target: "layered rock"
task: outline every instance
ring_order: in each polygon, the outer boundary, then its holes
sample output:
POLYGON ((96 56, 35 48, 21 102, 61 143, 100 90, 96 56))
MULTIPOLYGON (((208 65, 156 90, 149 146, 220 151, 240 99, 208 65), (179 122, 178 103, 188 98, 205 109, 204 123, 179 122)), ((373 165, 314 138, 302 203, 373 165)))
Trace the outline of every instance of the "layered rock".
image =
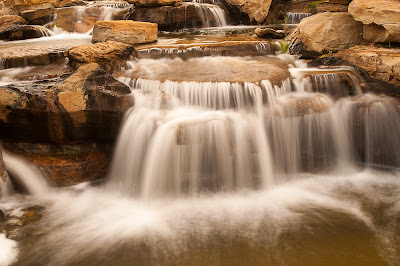
POLYGON ((158 30, 157 24, 153 23, 132 21, 120 20, 122 21, 101 21, 96 23, 93 30, 93 42, 98 42, 115 41, 129 44, 134 45, 153 42, 157 40, 157 36, 158 30))
POLYGON ((137 7, 150 7, 169 6, 178 6, 182 4, 182 0, 128 0, 129 3, 133 4, 137 7))
POLYGON ((105 42, 87 45, 79 46, 73 48, 68 51, 68 56, 70 60, 70 64, 74 67, 77 67, 83 64, 92 63, 97 63, 101 65, 106 68, 113 68, 118 66, 121 61, 130 57, 134 51, 133 46, 126 44, 118 42, 112 41, 105 42))
POLYGON ((101 70, 97 64, 93 63, 81 67, 72 75, 66 79, 65 77, 28 83, 17 83, 0 88, 0 125, 2 129, 0 133, 2 139, 6 140, 64 144, 81 142, 109 142, 115 139, 123 114, 132 104, 129 88, 101 70))
POLYGON ((51 20, 56 9, 52 8, 46 8, 48 9, 28 10, 24 11, 20 13, 21 15, 29 24, 34 25, 43 25, 49 23, 51 20))
POLYGON ((319 55, 318 53, 341 50, 351 46, 359 44, 363 41, 362 34, 363 27, 362 23, 355 21, 348 13, 340 12, 328 12, 314 15, 310 17, 303 19, 296 29, 288 38, 291 52, 297 54, 301 54, 307 57, 319 55))
POLYGON ((349 13, 353 16, 355 20, 362 22, 364 25, 364 37, 367 41, 374 42, 400 42, 400 2, 396 0, 377 0, 373 1, 367 0, 353 0, 349 6, 349 13))

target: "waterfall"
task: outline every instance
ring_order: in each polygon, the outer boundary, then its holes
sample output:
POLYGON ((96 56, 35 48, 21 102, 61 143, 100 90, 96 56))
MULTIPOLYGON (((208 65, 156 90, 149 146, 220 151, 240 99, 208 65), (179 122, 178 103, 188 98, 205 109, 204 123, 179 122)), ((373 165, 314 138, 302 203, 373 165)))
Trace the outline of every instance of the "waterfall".
POLYGON ((294 13, 290 12, 286 14, 286 24, 296 24, 300 23, 302 19, 306 18, 312 15, 311 13, 294 13))
MULTIPOLYGON (((190 6, 194 6, 196 10, 196 12, 198 16, 201 20, 201 27, 206 27, 204 28, 213 27, 223 27, 228 25, 226 19, 226 15, 224 10, 218 6, 217 5, 207 4, 203 4, 192 2, 184 2, 183 5, 187 8, 190 6)), ((195 25, 198 23, 189 21, 188 22, 185 18, 186 23, 193 25, 195 25)))
MULTIPOLYGON (((40 196, 48 192, 50 188, 44 177, 42 176, 40 172, 27 162, 24 160, 3 150, 3 158, 8 174, 14 178, 17 183, 25 188, 29 194, 40 196)), ((9 183, 5 186, 9 187, 9 183)))

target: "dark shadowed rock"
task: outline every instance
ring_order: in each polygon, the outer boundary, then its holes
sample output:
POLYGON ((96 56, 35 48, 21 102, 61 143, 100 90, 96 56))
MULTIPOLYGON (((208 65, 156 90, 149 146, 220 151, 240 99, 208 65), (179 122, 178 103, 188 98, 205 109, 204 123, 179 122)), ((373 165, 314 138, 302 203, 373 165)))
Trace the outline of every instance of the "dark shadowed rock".
POLYGON ((267 38, 281 39, 285 37, 285 35, 283 31, 279 31, 271 28, 256 28, 254 32, 258 37, 267 38))
POLYGON ((42 25, 46 24, 50 22, 54 14, 55 10, 54 8, 46 8, 48 9, 28 10, 24 11, 20 13, 23 18, 29 23, 27 24, 36 25, 42 25))

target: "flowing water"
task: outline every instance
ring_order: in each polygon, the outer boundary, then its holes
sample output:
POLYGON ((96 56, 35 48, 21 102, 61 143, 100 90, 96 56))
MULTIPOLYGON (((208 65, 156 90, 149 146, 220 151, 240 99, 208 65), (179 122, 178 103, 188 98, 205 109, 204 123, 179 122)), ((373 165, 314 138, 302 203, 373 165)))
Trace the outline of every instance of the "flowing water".
MULTIPOLYGON (((219 35, 167 34, 158 43, 138 47, 140 58, 128 61, 125 67, 113 74, 116 78, 130 87, 135 104, 126 114, 116 144, 111 168, 105 184, 95 186, 87 183, 65 188, 55 188, 49 185, 41 174, 26 162, 5 151, 4 160, 9 177, 4 181, 0 179, 0 208, 6 215, 7 220, 0 224, 0 265, 288 265, 396 265, 400 260, 400 195, 400 103, 398 98, 364 92, 365 84, 354 69, 346 67, 324 68, 308 68, 306 63, 286 54, 274 54, 280 49, 278 45, 241 34, 228 36, 225 32, 219 35), (223 52, 234 40, 264 49, 262 53, 244 52, 239 56, 223 52), (207 47, 215 52, 186 52, 194 47, 207 47)), ((90 34, 65 33, 51 37, 0 45, 4 49, 13 45, 23 46, 38 45, 47 40, 53 45, 65 38, 70 42, 87 42, 90 34)), ((24 64, 24 68, 0 69, 1 86, 16 81, 38 69, 24 64)), ((128 8, 124 4, 110 3, 110 8, 128 8)), ((6 63, 0 61, 3 68, 8 68, 6 63)))

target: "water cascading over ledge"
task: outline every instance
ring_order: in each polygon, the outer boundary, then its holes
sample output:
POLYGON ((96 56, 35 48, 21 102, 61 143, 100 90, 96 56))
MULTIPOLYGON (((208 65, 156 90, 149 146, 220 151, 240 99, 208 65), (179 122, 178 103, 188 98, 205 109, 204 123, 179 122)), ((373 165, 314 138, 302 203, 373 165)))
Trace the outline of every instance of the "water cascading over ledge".
MULTIPOLYGON (((400 135, 400 123, 389 123, 390 119, 396 120, 400 112, 394 98, 363 94, 358 79, 350 68, 325 69, 292 68, 293 78, 285 80, 281 86, 273 85, 268 79, 257 82, 228 82, 180 81, 162 80, 166 73, 177 71, 172 65, 160 71, 163 60, 143 59, 135 63, 124 73, 119 73, 119 80, 131 87, 136 104, 128 114, 120 135, 110 176, 110 188, 137 197, 147 198, 204 194, 222 191, 237 191, 269 188, 277 184, 293 179, 302 172, 325 173, 353 168, 357 162, 398 167, 400 155, 396 149, 400 146, 398 139, 386 139, 388 134, 400 135), (147 76, 155 79, 132 78, 138 73, 143 76, 142 68, 147 69, 147 76), (160 67, 154 72, 148 67, 155 62, 160 67), (352 109, 359 104, 365 107, 354 113, 352 109), (338 78, 344 79, 337 85, 338 78)), ((193 59, 181 62, 200 61, 206 59, 193 59)), ((209 59, 208 68, 213 69, 212 63, 209 59)))

